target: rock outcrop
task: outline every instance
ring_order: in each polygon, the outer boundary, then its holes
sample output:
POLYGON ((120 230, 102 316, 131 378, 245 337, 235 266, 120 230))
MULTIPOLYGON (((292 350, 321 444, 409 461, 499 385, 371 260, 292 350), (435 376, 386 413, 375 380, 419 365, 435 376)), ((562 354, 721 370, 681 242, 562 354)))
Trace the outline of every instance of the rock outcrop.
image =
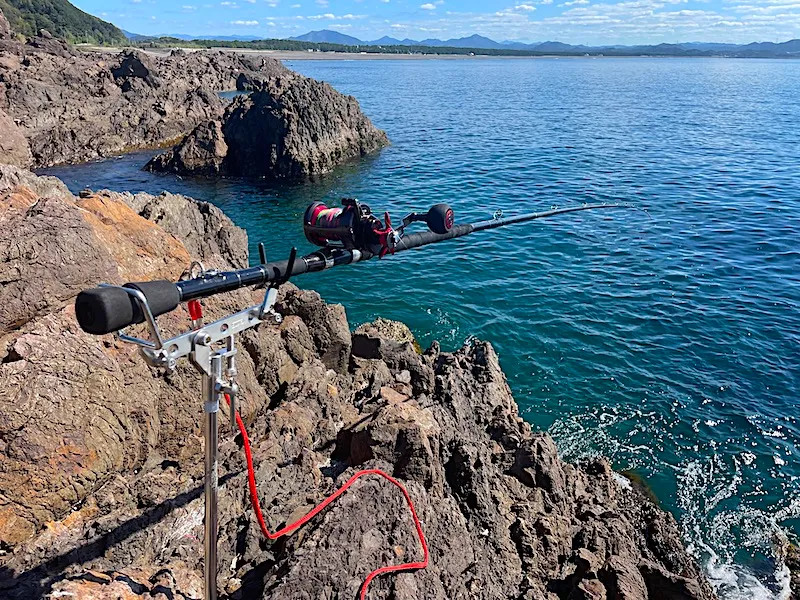
POLYGON ((29 145, 23 133, 15 123, 4 111, 0 110, 0 162, 19 167, 26 168, 30 167, 33 161, 29 145))
POLYGON ((47 35, 41 35, 26 42, 6 41, 0 43, 0 109, 16 122, 27 139, 36 167, 90 160, 131 150, 172 145, 199 124, 222 119, 226 104, 216 92, 235 88, 241 74, 266 78, 288 72, 277 60, 218 52, 174 52, 168 56, 150 56, 138 51, 128 51, 120 55, 76 52, 64 42, 47 35))
MULTIPOLYGON (((281 288, 277 307, 285 319, 242 336, 237 364, 242 413, 251 438, 262 507, 272 529, 298 518, 361 467, 380 467, 404 482, 416 505, 432 553, 428 569, 375 580, 369 598, 604 599, 712 599, 714 594, 681 543, 676 522, 600 459, 576 466, 561 461, 551 437, 533 431, 520 416, 492 346, 478 341, 453 353, 440 352, 437 343, 419 354, 406 327, 383 320, 350 332, 343 307, 326 304, 318 295, 287 284, 281 288)), ((0 166, 0 308, 0 595, 4 598, 196 598, 202 596, 202 499, 201 406, 197 374, 185 363, 168 375, 149 370, 133 348, 109 336, 88 336, 76 326, 72 302, 77 291, 101 281, 118 282, 156 277, 177 278, 194 258, 211 267, 242 266, 246 261, 246 236, 216 208, 180 196, 89 192, 73 197, 58 180, 0 166)), ((241 443, 222 422, 218 587, 230 598, 354 598, 365 575, 377 566, 421 557, 411 522, 398 491, 379 479, 363 479, 307 527, 277 542, 264 542, 249 509, 241 443)), ((204 302, 208 320, 257 301, 262 292, 240 290, 204 302)), ((182 308, 159 319, 166 332, 185 330, 189 317, 182 308)))
POLYGON ((294 74, 286 74, 264 81, 257 81, 241 76, 237 85, 241 88, 257 90, 250 94, 236 98, 226 110, 222 122, 202 123, 174 149, 154 158, 147 166, 149 170, 202 175, 222 173, 227 175, 287 179, 301 179, 328 172, 341 163, 367 155, 389 144, 386 134, 375 127, 362 112, 355 98, 342 95, 327 84, 294 74))
POLYGON ((220 121, 210 121, 199 125, 176 146, 169 152, 160 154, 147 163, 146 168, 153 171, 209 176, 218 175, 223 172, 223 166, 228 150, 220 121))
MULTIPOLYGON (((37 167, 85 161, 138 149, 170 146, 180 141, 177 147, 148 164, 153 170, 210 175, 224 174, 284 178, 299 178, 329 171, 339 163, 368 154, 388 143, 385 133, 375 128, 360 110, 356 99, 341 94, 328 85, 291 72, 274 59, 219 52, 173 52, 168 56, 149 55, 139 51, 126 51, 119 55, 79 52, 45 32, 23 43, 9 39, 0 42, 0 132, 2 136, 0 162, 37 167), (256 90, 251 96, 238 98, 231 103, 222 99, 217 92, 231 89, 256 90)), ((0 39, 11 36, 3 31, 5 21, 0 19, 0 39)))
POLYGON ((790 573, 790 589, 791 595, 789 600, 800 600, 800 548, 795 545, 789 545, 787 548, 785 561, 790 573))

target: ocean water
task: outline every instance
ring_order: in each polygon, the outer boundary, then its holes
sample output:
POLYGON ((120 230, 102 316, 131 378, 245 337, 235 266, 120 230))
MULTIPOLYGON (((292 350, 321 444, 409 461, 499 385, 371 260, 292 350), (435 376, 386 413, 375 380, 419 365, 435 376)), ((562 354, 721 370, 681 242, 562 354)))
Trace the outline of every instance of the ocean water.
POLYGON ((397 218, 438 202, 449 202, 461 222, 488 218, 499 208, 507 215, 588 202, 628 202, 648 211, 589 212, 497 230, 383 260, 297 279, 297 284, 318 290, 328 302, 343 303, 353 326, 380 315, 408 323, 423 345, 436 338, 451 350, 475 337, 493 342, 524 416, 536 427, 551 432, 567 459, 607 454, 617 469, 631 469, 644 477, 665 506, 677 516, 687 542, 724 599, 767 599, 788 597, 786 571, 774 551, 777 539, 800 532, 800 90, 800 61, 684 59, 542 59, 522 60, 297 61, 288 66, 355 96, 375 123, 387 131, 393 146, 312 183, 287 185, 235 180, 212 181, 152 175, 139 171, 149 155, 137 154, 88 165, 48 169, 76 191, 82 188, 181 192, 216 204, 248 231, 252 246, 263 240, 272 259, 284 258, 292 244, 311 251, 301 232, 302 213, 309 202, 353 196, 397 218))

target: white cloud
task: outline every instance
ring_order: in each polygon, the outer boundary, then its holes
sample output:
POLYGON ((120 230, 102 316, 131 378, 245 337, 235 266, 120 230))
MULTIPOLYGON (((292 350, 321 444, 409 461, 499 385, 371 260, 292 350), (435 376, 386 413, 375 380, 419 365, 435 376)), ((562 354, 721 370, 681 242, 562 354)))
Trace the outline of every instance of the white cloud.
POLYGON ((142 0, 129 0, 132 2, 130 3, 136 4, 140 4, 142 0))
POLYGON ((421 4, 420 8, 424 10, 434 10, 436 9, 436 5, 431 3, 421 4))
MULTIPOLYGON (((394 16, 340 14, 330 9, 319 10, 315 20, 301 20, 297 10, 288 11, 285 15, 264 16, 259 20, 263 26, 268 21, 278 23, 272 35, 295 35, 309 29, 312 23, 330 25, 334 29, 352 24, 348 32, 363 39, 372 39, 388 33, 395 37, 421 39, 426 37, 453 38, 477 34, 497 40, 509 39, 529 42, 548 39, 575 44, 599 45, 612 44, 654 44, 695 40, 718 42, 780 41, 800 37, 800 0, 721 0, 720 4, 705 0, 508 0, 499 4, 508 8, 494 12, 483 9, 465 10, 459 3, 449 2, 442 8, 436 3, 441 0, 421 0, 420 4, 410 3, 411 12, 404 11, 394 16), (562 5, 554 14, 542 9, 542 5, 562 5), (424 10, 419 8, 422 2, 430 6, 424 10), (707 10, 679 10, 701 8, 707 10)), ((301 0, 290 0, 280 5, 288 8, 292 2, 307 8, 316 4, 301 0)), ((376 8, 380 0, 366 0, 359 6, 376 8)), ((396 7, 403 5, 399 0, 390 4, 396 7)))
POLYGON ((327 7, 329 3, 328 0, 315 0, 315 3, 320 6, 323 7, 327 7))
MULTIPOLYGON (((340 15, 336 15, 332 13, 327 13, 323 14, 313 15, 305 17, 310 20, 333 20, 340 21, 344 20, 349 21, 363 19, 367 18, 367 15, 358 15, 350 14, 340 15)), ((296 19, 302 19, 302 16, 298 15, 299 16, 293 17, 296 19)))
POLYGON ((231 21, 230 23, 231 25, 242 26, 256 26, 260 23, 256 20, 239 20, 235 21, 231 21))
POLYGON ((301 8, 301 5, 299 4, 294 4, 289 7, 293 9, 301 8))

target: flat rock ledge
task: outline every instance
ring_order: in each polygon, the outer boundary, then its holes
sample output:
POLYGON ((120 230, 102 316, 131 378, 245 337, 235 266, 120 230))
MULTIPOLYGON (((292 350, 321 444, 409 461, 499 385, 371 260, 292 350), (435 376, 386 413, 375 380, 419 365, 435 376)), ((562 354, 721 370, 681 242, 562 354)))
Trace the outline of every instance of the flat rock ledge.
POLYGON ((378 130, 362 112, 356 99, 339 93, 328 84, 292 73, 288 73, 263 81, 255 81, 242 77, 236 84, 241 88, 254 90, 250 94, 237 97, 227 108, 221 120, 201 123, 173 149, 154 158, 146 166, 147 170, 187 175, 221 175, 286 179, 302 179, 331 172, 337 165, 371 154, 389 144, 385 132, 378 130))
MULTIPOLYGON (((415 501, 432 553, 427 570, 378 578, 370 587, 370 599, 664 599, 711 600, 714 593, 681 542, 676 521, 632 486, 622 484, 605 459, 574 465, 562 461, 550 436, 536 432, 521 418, 492 345, 478 341, 451 353, 441 352, 436 343, 420 354, 407 327, 384 320, 351 332, 343 306, 326 304, 315 292, 284 285, 277 306, 285 318, 279 326, 265 326, 242 337, 238 364, 243 416, 252 440, 260 498, 272 529, 300 517, 360 468, 380 467, 401 480, 415 501)), ((221 268, 246 265, 247 237, 215 207, 180 196, 86 192, 75 198, 60 181, 0 165, 0 405, 0 598, 198 598, 202 597, 203 473, 199 380, 188 364, 167 375, 149 370, 132 347, 107 336, 91 337, 78 329, 72 305, 77 292, 98 282, 179 277, 194 258, 221 268)), ((223 422, 221 434, 220 552, 218 586, 226 598, 354 598, 366 574, 378 566, 420 558, 412 525, 399 492, 378 478, 363 480, 309 525, 277 543, 263 540, 249 506, 241 442, 223 422)), ((205 301, 207 318, 212 319, 257 301, 259 292, 240 291, 205 301)), ((181 308, 159 319, 166 332, 178 332, 189 323, 181 308)))

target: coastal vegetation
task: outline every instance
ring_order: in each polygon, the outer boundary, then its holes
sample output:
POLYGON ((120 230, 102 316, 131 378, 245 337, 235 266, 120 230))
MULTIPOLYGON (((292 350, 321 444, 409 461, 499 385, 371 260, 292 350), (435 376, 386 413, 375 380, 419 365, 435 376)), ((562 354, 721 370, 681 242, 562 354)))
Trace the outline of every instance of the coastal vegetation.
POLYGON ((28 37, 34 36, 43 29, 60 38, 72 43, 87 43, 108 45, 125 44, 126 38, 122 31, 112 24, 84 12, 65 0, 0 0, 0 9, 5 15, 15 33, 28 37))

